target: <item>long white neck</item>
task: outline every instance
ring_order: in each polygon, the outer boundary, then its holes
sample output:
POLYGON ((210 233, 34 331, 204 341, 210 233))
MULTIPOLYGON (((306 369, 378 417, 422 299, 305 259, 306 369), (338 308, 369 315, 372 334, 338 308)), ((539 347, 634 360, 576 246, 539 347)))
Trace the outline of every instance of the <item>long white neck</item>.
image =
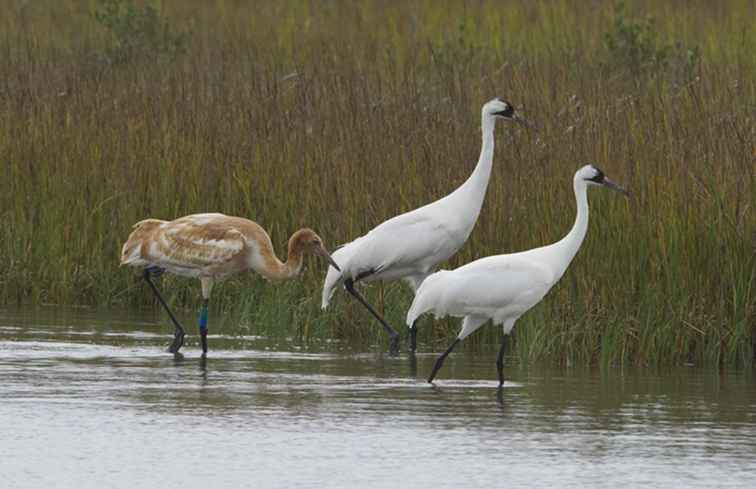
POLYGON ((481 151, 478 162, 471 176, 459 187, 451 194, 455 200, 460 199, 454 204, 468 216, 472 219, 472 224, 476 221, 482 207, 491 173, 494 150, 494 140, 495 118, 486 114, 482 114, 482 144, 481 151))
POLYGON ((577 214, 575 222, 569 233, 561 240, 553 245, 556 260, 554 264, 556 265, 558 272, 557 277, 561 277, 566 270, 581 246, 587 232, 589 217, 589 208, 587 198, 587 184, 581 179, 576 178, 574 181, 574 190, 577 203, 577 214))

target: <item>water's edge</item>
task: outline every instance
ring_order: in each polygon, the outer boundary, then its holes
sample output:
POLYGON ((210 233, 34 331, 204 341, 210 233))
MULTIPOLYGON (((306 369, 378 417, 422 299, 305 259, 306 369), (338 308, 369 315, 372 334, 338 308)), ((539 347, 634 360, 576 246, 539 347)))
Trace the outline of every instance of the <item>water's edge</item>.
POLYGON ((304 348, 292 342, 254 337, 212 339, 210 357, 202 362, 197 346, 186 346, 183 359, 176 359, 163 351, 171 336, 149 316, 51 310, 47 312, 0 314, 0 426, 0 469, 11 487, 208 487, 237 487, 254 483, 255 487, 386 487, 404 479, 420 487, 469 487, 504 483, 511 487, 607 487, 625 484, 659 487, 752 487, 756 481, 756 393, 752 372, 721 372, 682 367, 664 371, 525 368, 507 365, 508 382, 497 397, 493 355, 460 354, 451 356, 433 387, 424 381, 437 352, 394 358, 379 354, 345 351, 336 343, 304 348))

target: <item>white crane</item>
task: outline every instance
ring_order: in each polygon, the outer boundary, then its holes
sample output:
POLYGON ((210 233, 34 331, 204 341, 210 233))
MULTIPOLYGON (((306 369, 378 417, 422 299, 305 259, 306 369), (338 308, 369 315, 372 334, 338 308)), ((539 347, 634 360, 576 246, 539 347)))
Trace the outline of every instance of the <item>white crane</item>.
POLYGON ((586 165, 575 173, 573 185, 577 204, 577 216, 571 231, 561 240, 553 244, 517 253, 485 257, 450 271, 442 270, 428 277, 418 290, 407 315, 406 323, 411 326, 421 314, 432 312, 438 318, 446 316, 464 317, 461 332, 445 352, 438 358, 428 379, 430 384, 448 355, 454 347, 490 319, 494 325, 503 325, 503 339, 496 361, 500 388, 503 384, 503 357, 507 336, 512 330, 517 319, 540 301, 564 273, 580 247, 587 232, 589 208, 587 198, 587 186, 600 185, 628 194, 624 189, 604 176, 602 171, 591 165, 586 165))
MULTIPOLYGON (((403 278, 415 291, 438 264, 448 259, 462 247, 474 227, 482 206, 491 172, 494 148, 494 131, 496 118, 517 122, 527 126, 527 122, 518 115, 511 104, 499 98, 494 98, 482 107, 482 148, 478 162, 471 176, 452 193, 437 201, 387 220, 366 234, 334 251, 333 258, 341 266, 341 271, 329 270, 325 279, 322 297, 322 308, 326 309, 337 287, 343 283, 346 290, 365 306, 382 325, 390 337, 390 353, 397 354, 399 347, 399 335, 363 297, 354 287, 356 282, 391 281, 403 278)), ((410 327, 412 352, 416 347, 416 329, 413 323, 410 327)))

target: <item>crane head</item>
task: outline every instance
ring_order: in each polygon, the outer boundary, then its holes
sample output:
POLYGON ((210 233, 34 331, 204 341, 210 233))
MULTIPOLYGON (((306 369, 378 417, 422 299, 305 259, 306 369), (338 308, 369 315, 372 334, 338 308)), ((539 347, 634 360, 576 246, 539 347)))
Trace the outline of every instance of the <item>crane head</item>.
POLYGON ((326 249, 322 239, 311 229, 307 228, 303 228, 293 234, 289 241, 289 247, 290 253, 295 252, 307 253, 324 257, 328 262, 332 266, 338 271, 342 271, 326 249))
POLYGON ((589 164, 579 169, 576 175, 576 179, 579 179, 585 182, 589 185, 598 185, 606 187, 619 192, 623 194, 627 197, 629 197, 629 192, 625 189, 605 176, 604 172, 595 166, 589 164))
POLYGON ((513 105, 509 102, 501 98, 497 97, 486 103, 483 107, 483 112, 484 116, 488 116, 496 118, 499 118, 517 123, 532 129, 532 125, 525 119, 517 113, 513 105))

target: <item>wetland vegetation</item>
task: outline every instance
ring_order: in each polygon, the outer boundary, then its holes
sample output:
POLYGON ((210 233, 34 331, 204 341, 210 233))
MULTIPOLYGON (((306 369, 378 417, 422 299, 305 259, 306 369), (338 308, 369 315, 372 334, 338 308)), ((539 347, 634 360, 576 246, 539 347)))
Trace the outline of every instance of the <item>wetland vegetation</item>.
MULTIPOLYGON (((483 256, 531 248, 560 239, 575 219, 571 176, 584 162, 594 163, 634 193, 630 202, 594 191, 588 235, 571 268, 544 301, 517 323, 513 351, 522 359, 566 364, 587 363, 753 365, 756 323, 756 4, 747 0, 608 3, 573 1, 302 1, 167 0, 160 2, 45 0, 34 2, 0 1, 0 304, 71 304, 130 308, 154 305, 152 295, 131 270, 117 269, 120 247, 135 222, 147 217, 169 219, 196 212, 217 211, 251 218, 266 227, 279 251, 293 229, 312 226, 332 248, 365 232, 387 218, 447 194, 467 177, 479 156, 479 107, 495 95, 508 99, 539 127, 536 133, 500 123, 491 184, 478 222, 466 246, 446 266, 451 268, 483 256)), ((334 338, 365 344, 383 340, 383 332, 359 305, 340 294, 326 313, 319 308, 324 266, 312 260, 303 281, 272 286, 253 276, 234 278, 216 289, 211 307, 240 319, 211 325, 212 332, 334 338)), ((412 294, 402 283, 365 289, 393 325, 402 327, 412 294)), ((200 293, 196 281, 166 277, 164 290, 177 307, 196 307, 200 293)), ((458 320, 420 322, 420 342, 446 344, 458 320)), ((469 340, 468 349, 498 343, 500 331, 488 326, 469 340)))

